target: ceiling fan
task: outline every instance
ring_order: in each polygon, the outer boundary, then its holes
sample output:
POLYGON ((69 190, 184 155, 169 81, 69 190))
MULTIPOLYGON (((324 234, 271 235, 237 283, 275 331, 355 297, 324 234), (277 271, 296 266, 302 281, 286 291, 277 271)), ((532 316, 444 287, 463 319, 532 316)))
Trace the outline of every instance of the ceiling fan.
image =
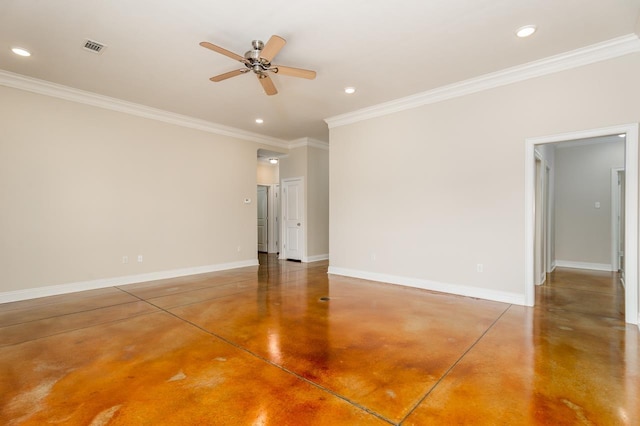
POLYGON ((235 76, 252 72, 256 75, 267 95, 274 95, 278 93, 269 73, 274 73, 289 76, 309 79, 313 79, 317 76, 315 71, 272 64, 273 59, 286 44, 286 40, 274 34, 265 45, 261 40, 252 40, 252 50, 247 51, 243 56, 238 55, 223 48, 208 42, 200 42, 201 46, 209 49, 238 61, 244 64, 245 68, 224 73, 210 78, 214 82, 219 82, 235 76))

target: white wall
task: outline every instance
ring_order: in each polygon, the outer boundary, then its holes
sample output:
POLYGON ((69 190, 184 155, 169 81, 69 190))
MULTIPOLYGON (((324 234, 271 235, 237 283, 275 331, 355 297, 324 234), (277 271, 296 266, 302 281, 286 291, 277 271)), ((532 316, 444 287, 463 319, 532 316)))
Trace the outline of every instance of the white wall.
POLYGON ((611 268, 611 168, 624 168, 624 141, 612 143, 604 143, 581 146, 561 147, 556 148, 556 237, 555 242, 557 262, 575 262, 591 264, 595 267, 607 265, 611 268), (596 202, 600 202, 600 208, 595 207, 596 202))
POLYGON ((525 249, 524 176, 525 138, 540 136, 640 121, 640 53, 630 55, 376 118, 331 128, 330 229, 331 271, 497 299, 523 302, 525 249), (483 272, 477 272, 477 263, 483 263, 483 272))
POLYGON ((256 143, 186 128, 0 86, 0 236, 0 269, 2 273, 0 293, 49 286, 186 268, 256 262, 256 204, 243 204, 244 197, 256 198, 256 143), (145 256, 142 264, 135 261, 138 254, 145 256), (128 256, 130 262, 122 264, 122 256, 128 256))

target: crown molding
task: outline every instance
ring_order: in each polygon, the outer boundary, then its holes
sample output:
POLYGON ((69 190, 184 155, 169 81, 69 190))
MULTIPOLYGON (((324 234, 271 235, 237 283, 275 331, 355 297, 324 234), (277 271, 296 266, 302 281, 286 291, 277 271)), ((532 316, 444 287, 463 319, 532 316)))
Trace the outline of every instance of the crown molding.
POLYGON ((287 141, 262 135, 223 125, 138 104, 73 88, 66 86, 2 70, 0 70, 0 85, 88 105, 141 117, 184 127, 221 135, 283 148, 287 148, 289 144, 287 141))
POLYGON ((329 150, 329 144, 326 142, 306 137, 298 139, 289 142, 288 147, 290 149, 292 149, 306 146, 310 146, 316 148, 325 150, 329 150))
POLYGON ((325 119, 329 129, 418 107, 443 101, 510 84, 602 61, 633 53, 640 52, 640 39, 635 33, 529 63, 444 86, 424 92, 325 119))

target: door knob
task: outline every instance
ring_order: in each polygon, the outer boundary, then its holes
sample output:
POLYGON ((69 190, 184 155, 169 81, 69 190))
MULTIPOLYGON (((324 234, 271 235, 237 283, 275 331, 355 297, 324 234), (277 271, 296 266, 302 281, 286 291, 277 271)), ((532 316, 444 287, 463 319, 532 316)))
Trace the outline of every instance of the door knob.
POLYGON ((301 224, 302 223, 297 223, 297 226, 300 226, 301 224))

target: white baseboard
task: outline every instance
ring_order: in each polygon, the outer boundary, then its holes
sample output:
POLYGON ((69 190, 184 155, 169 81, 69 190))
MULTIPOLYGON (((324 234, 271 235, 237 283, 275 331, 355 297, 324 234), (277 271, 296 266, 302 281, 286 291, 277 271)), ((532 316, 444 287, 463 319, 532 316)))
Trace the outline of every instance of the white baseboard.
POLYGON ((317 255, 305 257, 303 257, 302 262, 306 263, 320 261, 329 259, 329 254, 320 254, 322 255, 317 255))
POLYGON ((562 267, 578 269, 582 269, 602 271, 607 271, 611 272, 613 269, 611 264, 605 264, 584 262, 568 261, 560 260, 556 260, 555 264, 558 267, 562 267))
POLYGON ((5 292, 0 293, 0 303, 4 303, 69 293, 137 283, 199 274, 258 265, 257 259, 248 260, 228 263, 163 271, 134 275, 100 279, 88 281, 41 287, 5 292))
POLYGON ((554 269, 555 271, 557 265, 556 261, 553 261, 551 265, 551 267, 549 271, 547 272, 550 273, 554 272, 554 269))
POLYGON ((524 294, 499 291, 455 284, 444 283, 414 278, 383 274, 330 266, 328 272, 330 274, 339 275, 405 286, 476 298, 524 306, 525 302, 524 294))

